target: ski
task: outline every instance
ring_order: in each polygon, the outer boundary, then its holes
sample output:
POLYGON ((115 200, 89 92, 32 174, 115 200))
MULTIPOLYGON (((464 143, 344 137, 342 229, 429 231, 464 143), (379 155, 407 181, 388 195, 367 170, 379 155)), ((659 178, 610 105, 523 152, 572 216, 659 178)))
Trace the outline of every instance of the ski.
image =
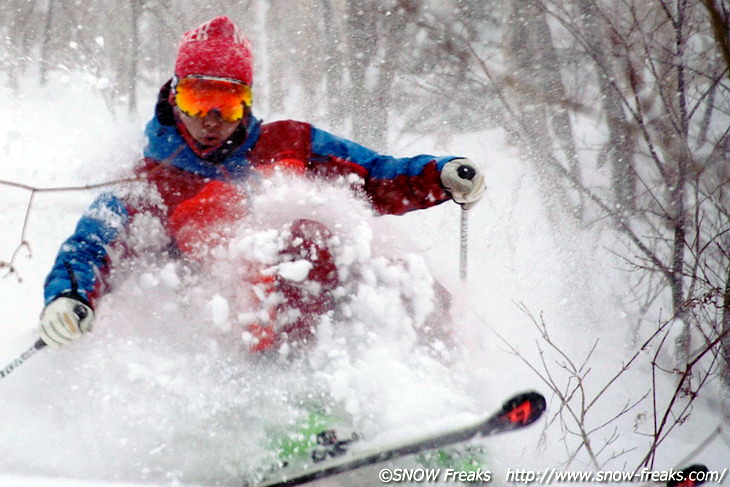
POLYGON ((708 468, 702 464, 694 464, 680 471, 681 475, 678 479, 674 479, 667 482, 667 487, 697 487, 705 483, 706 477, 708 473, 708 468))
POLYGON ((344 455, 338 458, 318 463, 302 471, 291 474, 277 473, 278 479, 265 480, 259 487, 284 487, 304 484, 317 479, 327 477, 424 451, 467 441, 478 436, 484 437, 520 429, 536 421, 546 409, 546 402, 543 396, 536 392, 526 392, 515 396, 504 403, 498 411, 483 419, 471 424, 444 432, 427 435, 416 439, 351 455, 344 455))

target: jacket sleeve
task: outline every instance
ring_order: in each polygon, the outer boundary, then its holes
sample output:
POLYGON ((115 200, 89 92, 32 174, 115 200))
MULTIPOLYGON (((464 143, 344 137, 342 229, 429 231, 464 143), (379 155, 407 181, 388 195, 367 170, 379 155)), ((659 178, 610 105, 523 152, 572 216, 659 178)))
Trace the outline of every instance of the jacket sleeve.
MULTIPOLYGON (((377 211, 384 214, 402 214, 413 210, 427 208, 452 199, 440 183, 440 171, 447 162, 456 158, 456 156, 439 157, 430 155, 418 155, 413 157, 399 158, 383 155, 349 140, 339 137, 312 126, 311 139, 312 162, 315 167, 329 165, 341 168, 347 168, 347 172, 360 174, 364 180, 364 191, 377 211)), ((324 167, 319 172, 340 172, 333 168, 328 169, 324 167)))
POLYGON ((118 238, 129 219, 129 214, 121 199, 109 193, 105 193, 98 197, 79 221, 73 234, 62 244, 50 273, 45 280, 44 295, 46 305, 61 295, 80 299, 93 307, 101 291, 104 278, 108 270, 110 257, 109 250, 118 238))

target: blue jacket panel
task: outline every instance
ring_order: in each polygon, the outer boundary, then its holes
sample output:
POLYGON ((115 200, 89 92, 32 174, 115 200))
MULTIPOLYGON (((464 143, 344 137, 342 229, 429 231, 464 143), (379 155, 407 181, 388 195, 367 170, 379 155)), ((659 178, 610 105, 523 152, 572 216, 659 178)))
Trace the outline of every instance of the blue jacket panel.
POLYGON ((122 201, 114 195, 107 193, 98 197, 79 221, 73 234, 62 244, 50 273, 46 279, 44 287, 45 304, 49 303, 59 296, 70 296, 79 298, 91 305, 100 291, 104 271, 108 263, 108 248, 114 241, 128 221, 128 213, 122 201))

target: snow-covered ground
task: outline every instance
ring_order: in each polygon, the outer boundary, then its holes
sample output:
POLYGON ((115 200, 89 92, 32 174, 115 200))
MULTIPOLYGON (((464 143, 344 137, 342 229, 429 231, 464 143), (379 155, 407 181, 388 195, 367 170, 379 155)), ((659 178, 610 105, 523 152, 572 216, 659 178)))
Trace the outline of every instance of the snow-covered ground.
MULTIPOLYGON (((485 441, 497 485, 503 482, 506 469, 556 467, 568 457, 558 422, 551 423, 559 405, 538 377, 498 340, 495 331, 539 367, 535 329, 520 302, 536 315, 542 313, 555 342, 579 363, 599 337, 590 362, 589 392, 597 392, 631 355, 629 325, 615 303, 623 291, 617 263, 600 246, 601 232, 585 233, 566 225, 557 232, 545 219, 535 184, 516 150, 505 145, 497 132, 456 138, 446 148, 429 141, 397 141, 392 151, 399 155, 426 153, 464 155, 482 163, 487 176, 488 194, 469 214, 469 281, 459 281, 459 208, 451 203, 405 216, 375 218, 343 189, 293 181, 267 186, 252 202, 256 212, 206 274, 161 259, 138 260, 99 305, 96 331, 61 351, 42 351, 0 382, 0 486, 236 485, 273 461, 269 438, 294 430, 312 404, 330 404, 373 444, 465 422, 492 410, 513 393, 535 388, 549 396, 549 414, 532 429, 485 441), (341 243, 335 254, 348 298, 337 319, 320 323, 317 344, 303 358, 261 360, 244 352, 236 323, 240 316, 236 295, 237 263, 243 255, 269 256, 279 230, 291 217, 314 216, 335 230, 341 243), (457 348, 446 357, 419 342, 417 329, 429 307, 433 279, 451 290, 457 348), (409 296, 414 313, 405 312, 402 296, 409 296)), ((73 72, 41 89, 31 83, 16 94, 0 86, 0 98, 9 101, 0 113, 1 179, 41 187, 79 186, 116 179, 130 167, 142 148, 142 130, 147 114, 138 119, 110 112, 99 93, 98 80, 73 72)), ((6 364, 36 340, 35 325, 42 306, 42 284, 59 246, 97 192, 93 191, 36 192, 26 229, 27 248, 21 248, 13 262, 16 271, 1 278, 0 365, 6 364)), ((672 436, 658 457, 655 470, 668 469, 688 455, 719 423, 711 401, 700 400, 690 420, 672 436)), ((615 470, 634 468, 650 442, 633 428, 647 430, 648 400, 615 422, 617 438, 605 452, 634 449, 603 467, 615 470)), ((29 191, 0 185, 0 261, 8 262, 21 241, 29 191)), ((613 417, 629 401, 638 400, 650 387, 648 360, 642 361, 600 400, 587 423, 596 426, 613 417)), ((727 440, 721 434, 693 460, 722 471, 730 455, 727 440)), ((324 485, 378 484, 372 471, 320 482, 324 485)), ((570 468, 590 468, 582 454, 570 468)), ((612 428, 595 435, 599 444, 612 435, 612 428)))

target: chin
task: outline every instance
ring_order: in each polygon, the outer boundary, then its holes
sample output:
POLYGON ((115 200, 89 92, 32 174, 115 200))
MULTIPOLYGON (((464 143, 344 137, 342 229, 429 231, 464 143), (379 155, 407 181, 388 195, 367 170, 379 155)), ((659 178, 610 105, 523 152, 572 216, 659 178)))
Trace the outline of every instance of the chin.
POLYGON ((198 143, 204 146, 213 146, 218 145, 222 143, 222 140, 218 138, 212 139, 206 137, 196 138, 194 137, 197 143, 198 143))

